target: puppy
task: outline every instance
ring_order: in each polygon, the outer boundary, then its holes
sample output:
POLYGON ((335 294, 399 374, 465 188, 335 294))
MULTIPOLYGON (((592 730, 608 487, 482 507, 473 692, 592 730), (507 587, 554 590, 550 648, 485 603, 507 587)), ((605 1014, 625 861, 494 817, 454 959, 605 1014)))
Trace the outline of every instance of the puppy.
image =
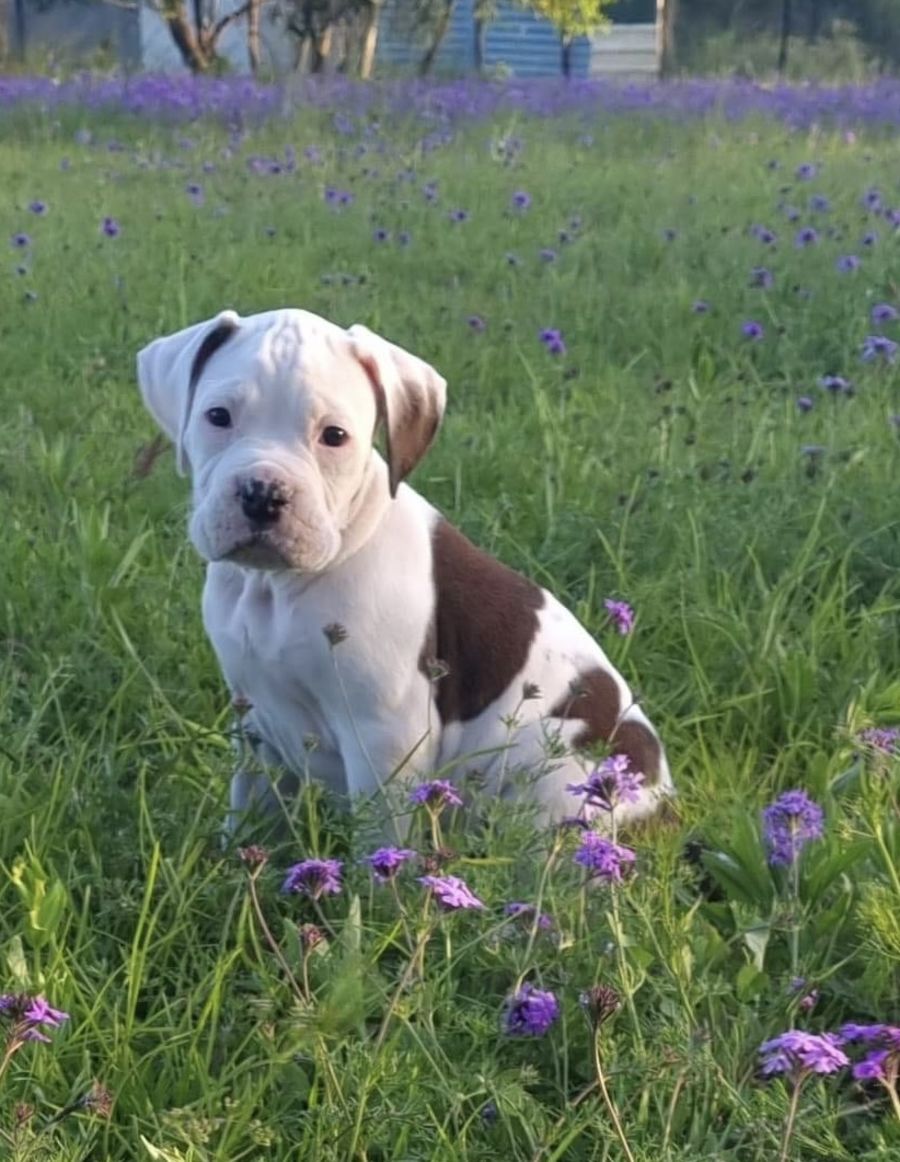
POLYGON ((438 772, 459 777, 476 770, 492 795, 510 793, 515 770, 533 772, 529 789, 543 823, 575 815, 581 803, 566 787, 583 781, 593 765, 584 749, 601 742, 644 776, 638 796, 616 807, 617 823, 650 817, 674 791, 660 738, 599 645, 551 594, 476 548, 403 480, 425 455, 442 421, 447 383, 429 364, 358 325, 346 330, 306 311, 285 309, 242 318, 232 311, 152 342, 138 354, 138 379, 146 407, 175 444, 177 466, 194 484, 189 538, 207 563, 203 621, 235 701, 245 708, 244 728, 261 762, 235 772, 231 787, 231 825, 252 810, 273 808, 307 776, 350 797, 373 796, 398 779, 404 786, 438 772), (372 443, 382 429, 385 457, 372 443))

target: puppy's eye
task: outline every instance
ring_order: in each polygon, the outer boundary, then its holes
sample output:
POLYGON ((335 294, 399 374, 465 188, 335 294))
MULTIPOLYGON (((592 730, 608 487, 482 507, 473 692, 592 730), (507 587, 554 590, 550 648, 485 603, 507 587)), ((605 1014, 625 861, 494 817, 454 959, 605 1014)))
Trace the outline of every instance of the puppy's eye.
POLYGON ((223 407, 214 407, 207 410, 205 414, 208 421, 214 426, 221 428, 227 428, 231 426, 232 420, 229 410, 223 407))
POLYGON ((344 444, 349 439, 349 435, 343 428, 336 426, 329 426, 323 429, 321 436, 321 442, 330 447, 338 447, 344 444))

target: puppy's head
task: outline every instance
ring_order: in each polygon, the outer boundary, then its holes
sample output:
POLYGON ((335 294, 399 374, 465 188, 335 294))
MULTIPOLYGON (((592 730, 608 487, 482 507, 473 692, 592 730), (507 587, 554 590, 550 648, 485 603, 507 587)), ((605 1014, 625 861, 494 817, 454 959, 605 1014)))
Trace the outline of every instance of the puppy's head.
POLYGON ((346 536, 373 489, 388 489, 391 497, 431 444, 443 414, 446 383, 430 365, 360 326, 343 329, 309 312, 287 309, 241 318, 232 311, 152 342, 137 355, 138 380, 146 406, 175 445, 178 470, 192 476, 194 501, 189 534, 199 553, 209 561, 230 560, 248 566, 322 572, 339 555, 346 536), (384 425, 388 467, 386 483, 373 442, 379 424, 384 425))

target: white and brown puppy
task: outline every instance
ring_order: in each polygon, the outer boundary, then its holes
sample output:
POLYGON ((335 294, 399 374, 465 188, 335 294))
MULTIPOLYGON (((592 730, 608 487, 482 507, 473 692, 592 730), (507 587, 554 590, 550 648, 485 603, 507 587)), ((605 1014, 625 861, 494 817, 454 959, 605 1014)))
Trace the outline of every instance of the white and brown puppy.
POLYGON ((430 365, 362 327, 341 328, 309 312, 287 309, 241 318, 231 311, 151 343, 138 355, 138 379, 147 408, 176 445, 178 467, 193 477, 191 540, 208 565, 203 604, 204 622, 232 694, 251 706, 244 723, 262 761, 276 773, 279 797, 265 771, 239 770, 231 783, 232 824, 249 809, 272 806, 306 775, 350 796, 373 794, 393 778, 405 782, 435 773, 480 771, 490 791, 503 792, 515 768, 543 772, 531 785, 543 821, 574 815, 579 804, 565 788, 584 779, 589 762, 579 749, 603 741, 646 776, 640 799, 619 808, 622 823, 651 815, 673 790, 659 737, 599 645, 552 595, 478 550, 403 480, 430 447, 444 411, 446 382, 430 365), (372 445, 379 425, 385 430, 386 461, 372 445))

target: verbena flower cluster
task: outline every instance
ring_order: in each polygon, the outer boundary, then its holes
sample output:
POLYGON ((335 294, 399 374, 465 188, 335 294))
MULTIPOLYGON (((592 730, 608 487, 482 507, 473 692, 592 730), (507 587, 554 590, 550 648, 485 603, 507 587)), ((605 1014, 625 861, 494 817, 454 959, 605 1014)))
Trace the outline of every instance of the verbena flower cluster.
POLYGON ((43 1030, 56 1030, 66 1021, 70 1019, 68 1014, 52 1007, 42 995, 33 996, 25 994, 1 994, 0 999, 0 1020, 7 1025, 7 1036, 9 1040, 23 1042, 29 1041, 50 1042, 50 1038, 43 1030))
POLYGON ((763 811, 764 839, 770 864, 774 866, 790 866, 796 861, 807 844, 822 837, 824 829, 824 814, 821 807, 802 790, 792 790, 785 793, 763 811))

